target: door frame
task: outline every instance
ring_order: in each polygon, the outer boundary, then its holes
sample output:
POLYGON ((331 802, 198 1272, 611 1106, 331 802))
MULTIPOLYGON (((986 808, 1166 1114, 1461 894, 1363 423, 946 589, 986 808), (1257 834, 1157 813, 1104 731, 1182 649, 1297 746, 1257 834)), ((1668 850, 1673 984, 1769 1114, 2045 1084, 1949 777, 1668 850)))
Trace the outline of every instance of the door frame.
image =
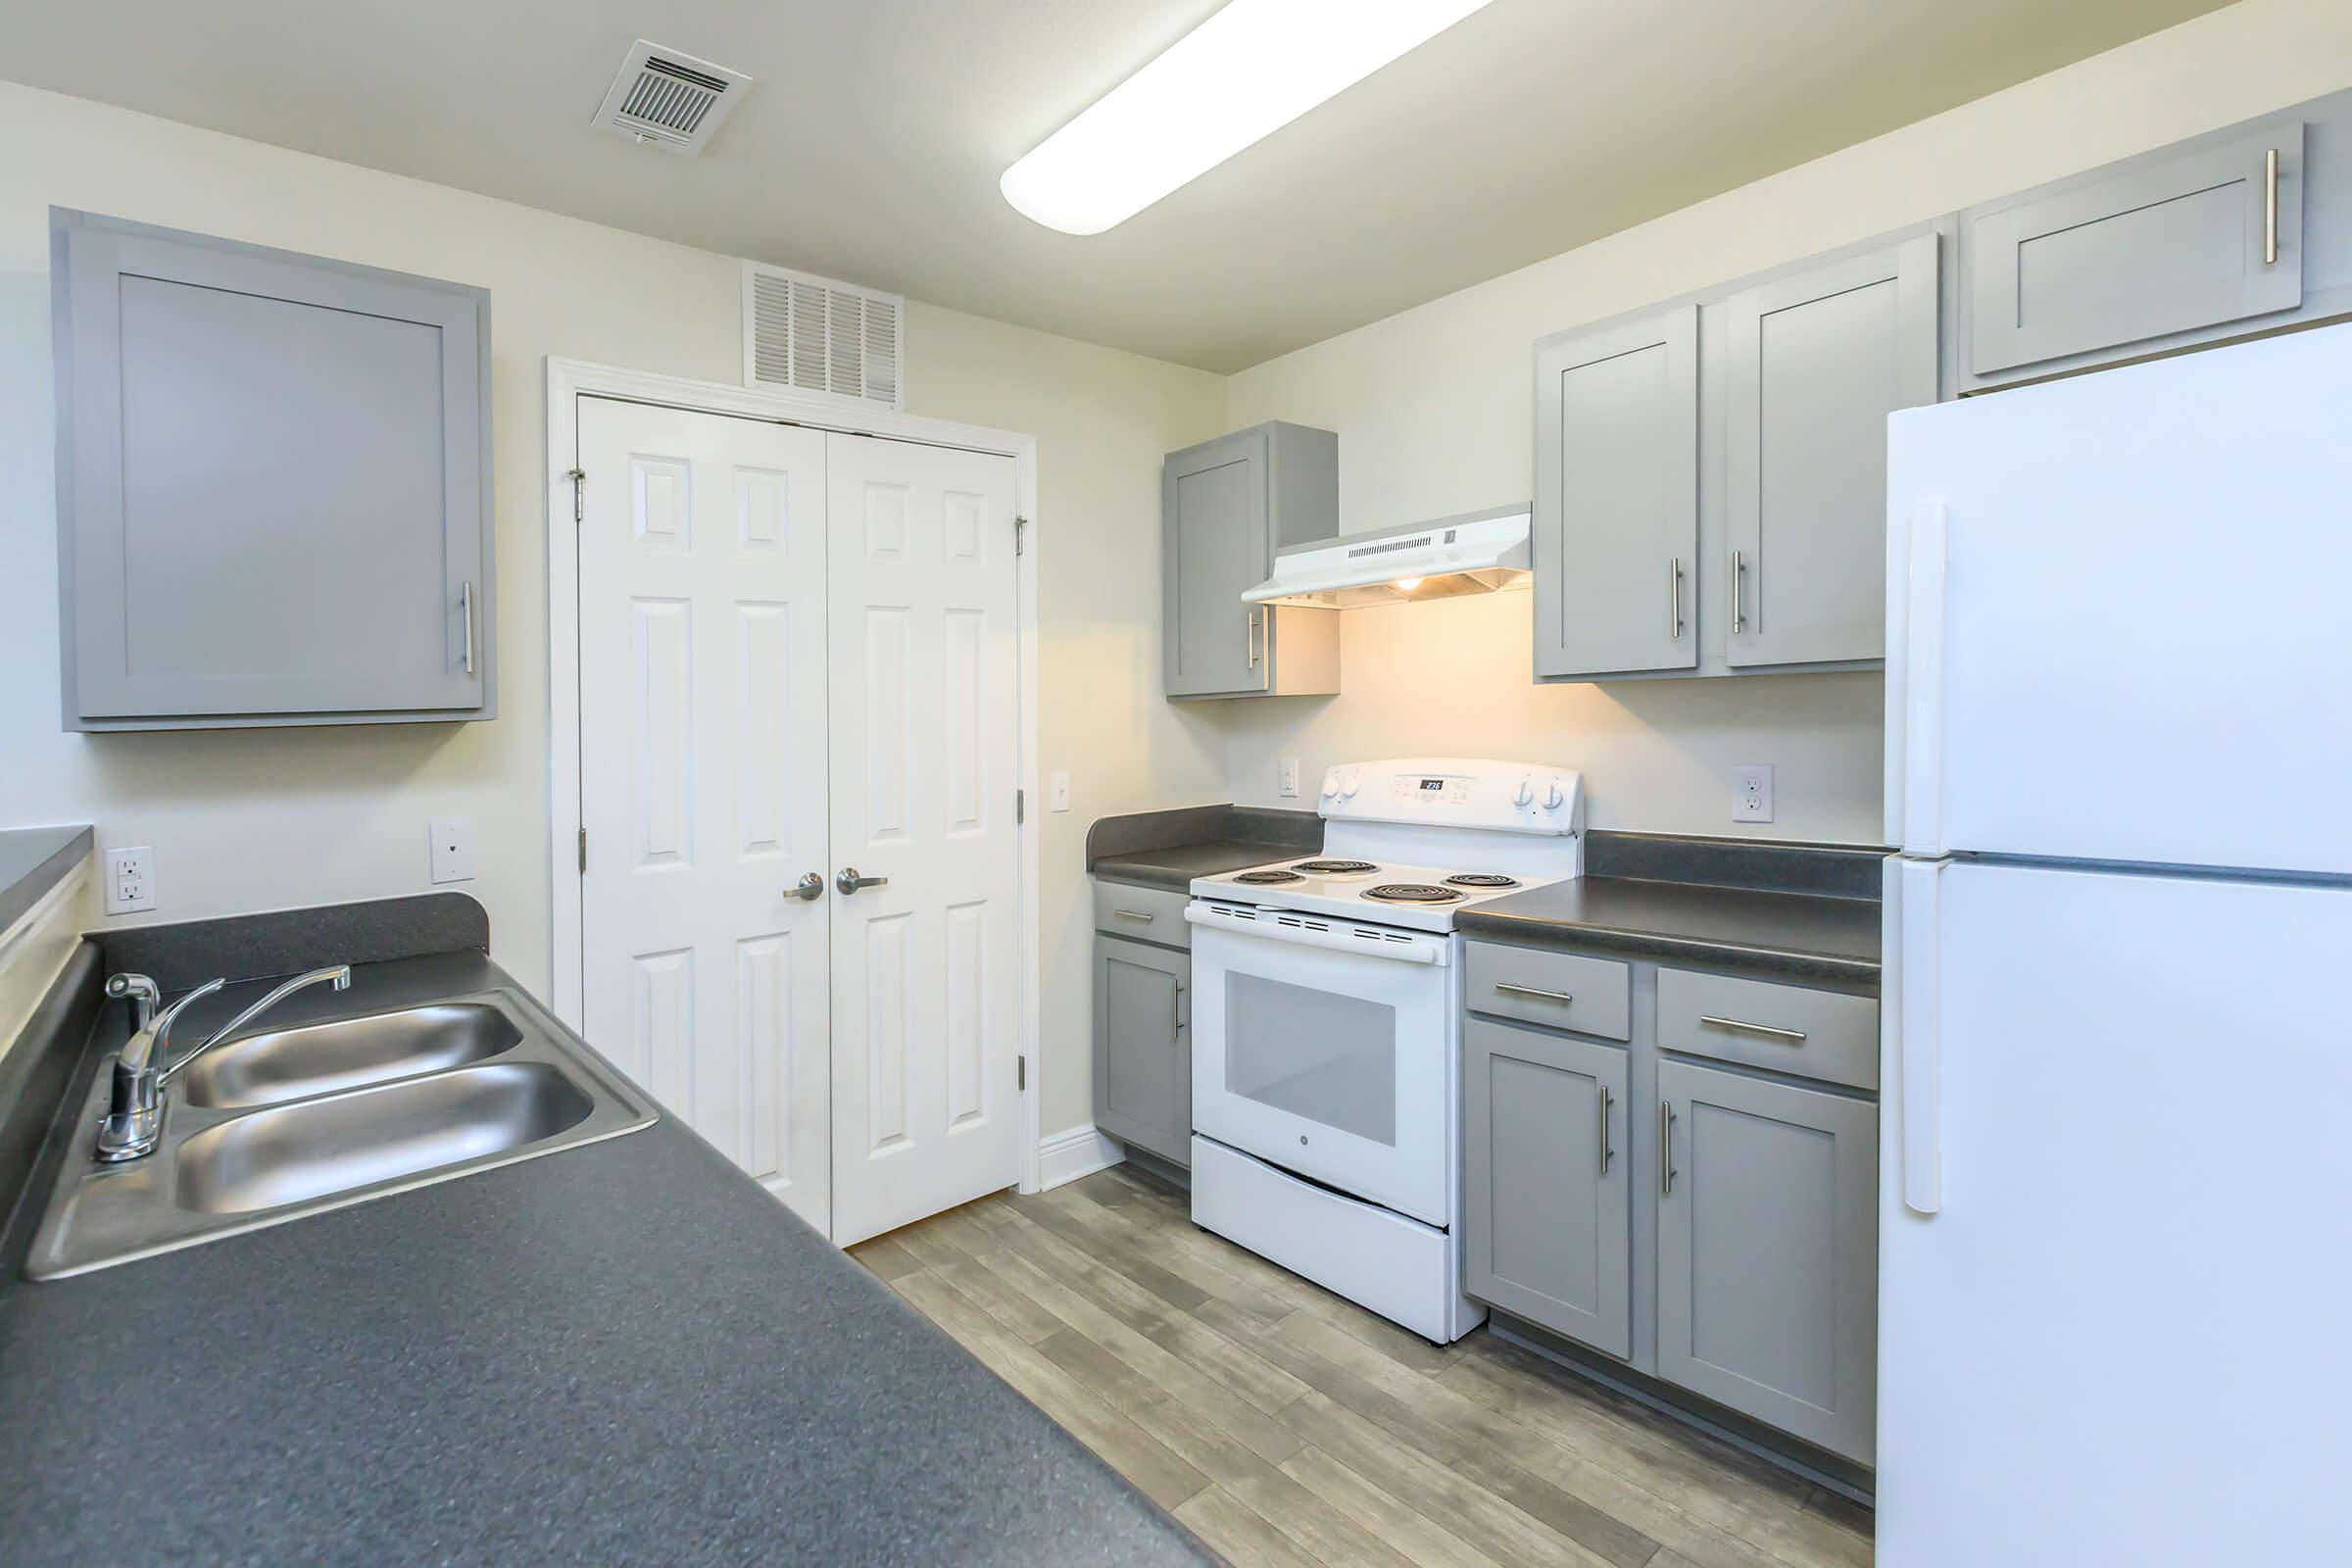
MULTIPOLYGON (((1037 673, 1037 443, 1034 435, 873 408, 854 408, 827 399, 703 381, 551 356, 547 360, 543 433, 548 593, 552 1010, 577 1032, 583 1019, 583 898, 577 856, 581 819, 580 670, 578 653, 578 544, 572 513, 577 397, 591 396, 1007 456, 1015 462, 1014 513, 1026 527, 1015 562, 1017 710, 1016 787, 1025 799, 1039 795, 1037 673)), ((1038 1061, 1041 984, 1041 824, 1024 813, 1016 828, 1020 978, 1016 1050, 1026 1060, 1038 1061)), ((1022 1193, 1040 1189, 1039 1074, 1028 1074, 1019 1095, 1022 1193)))

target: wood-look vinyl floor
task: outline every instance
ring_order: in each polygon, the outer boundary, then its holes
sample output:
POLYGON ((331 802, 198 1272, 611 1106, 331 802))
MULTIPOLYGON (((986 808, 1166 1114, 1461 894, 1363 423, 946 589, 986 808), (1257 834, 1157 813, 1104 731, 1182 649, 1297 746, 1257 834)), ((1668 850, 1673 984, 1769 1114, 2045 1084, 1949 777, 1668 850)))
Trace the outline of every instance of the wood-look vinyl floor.
POLYGON ((858 1247, 851 1254, 1233 1562, 1244 1565, 1568 1564, 1613 1568, 1868 1568, 1873 1558, 1869 1511, 1564 1373, 1482 1331, 1442 1349, 1191 1224, 1182 1192, 1120 1166, 1031 1198, 996 1196, 858 1247))

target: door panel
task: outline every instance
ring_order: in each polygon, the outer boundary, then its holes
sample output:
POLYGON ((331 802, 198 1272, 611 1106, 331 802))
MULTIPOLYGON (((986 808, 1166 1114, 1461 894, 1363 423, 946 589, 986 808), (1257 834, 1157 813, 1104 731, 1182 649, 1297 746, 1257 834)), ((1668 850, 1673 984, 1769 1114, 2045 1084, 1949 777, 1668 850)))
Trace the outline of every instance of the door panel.
POLYGON ((1890 639, 1900 658, 1888 673, 1889 830, 1904 849, 2352 873, 2352 838, 2337 785, 2352 774, 2352 729, 2344 714, 2342 605, 2352 578, 2352 534, 2343 514, 2352 480, 2352 327, 2331 326, 1894 415, 1890 422, 1890 639))
POLYGON ((1886 416, 1895 410, 1935 403, 1937 391, 1937 239, 1930 234, 1742 292, 1727 302, 1726 582, 1732 605, 1726 658, 1735 666, 1884 658, 1886 416))
POLYGON ((1094 1078, 1096 1123, 1103 1132, 1184 1166, 1190 1163, 1192 1070, 1188 1019, 1191 959, 1186 954, 1100 935, 1096 939, 1094 1078))
POLYGON ((1243 605, 1240 595, 1269 574, 1273 555, 1268 509, 1268 434, 1253 429, 1171 457, 1163 469, 1165 692, 1172 697, 1264 690, 1270 665, 1260 611, 1243 605))
POLYGON ((830 770, 834 805, 831 866, 888 880, 853 893, 832 892, 834 1239, 845 1246, 1015 1183, 1020 1177, 1020 1121, 1015 1081, 1019 997, 1017 832, 1014 816, 1017 737, 1013 461, 1006 458, 839 433, 825 438, 833 545, 830 563, 830 770))
POLYGON ((1658 1065, 1658 1094, 1670 1119, 1658 1211, 1658 1356, 1660 1376, 1864 1464, 1873 1462, 1876 1335, 1878 1109, 1872 1102, 1666 1059, 1658 1065))
POLYGON ((1537 355, 1537 494, 1534 528, 1537 674, 1562 676, 1692 667, 1697 663, 1697 312, 1694 306, 1669 310, 1628 324, 1543 345, 1537 355))
POLYGON ((1631 1271, 1628 1063, 1625 1050, 1472 1020, 1465 1035, 1465 1293, 1619 1357, 1631 1354, 1631 1271))
POLYGON ((577 409, 583 510, 580 526, 581 807, 589 843, 583 888, 583 1034, 642 1085, 820 1231, 830 1228, 827 903, 794 896, 799 877, 827 868, 825 452, 822 435, 764 422, 584 397, 577 409))

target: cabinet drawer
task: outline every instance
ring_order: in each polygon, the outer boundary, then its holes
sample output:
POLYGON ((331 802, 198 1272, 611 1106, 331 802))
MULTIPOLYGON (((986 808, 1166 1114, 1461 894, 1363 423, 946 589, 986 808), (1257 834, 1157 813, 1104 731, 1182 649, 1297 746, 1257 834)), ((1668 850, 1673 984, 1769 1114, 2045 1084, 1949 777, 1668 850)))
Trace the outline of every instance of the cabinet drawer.
POLYGON ((1190 928, 1183 917, 1190 894, 1100 881, 1094 887, 1095 927, 1099 931, 1190 951, 1190 928))
POLYGON ((1560 953, 1474 942, 1466 947, 1466 1003, 1471 1009, 1622 1041, 1630 1039, 1630 969, 1626 963, 1560 953))
POLYGON ((1660 1048, 1873 1091, 1879 1087, 1879 1008, 1875 999, 1661 967, 1657 979, 1658 1039, 1660 1048))

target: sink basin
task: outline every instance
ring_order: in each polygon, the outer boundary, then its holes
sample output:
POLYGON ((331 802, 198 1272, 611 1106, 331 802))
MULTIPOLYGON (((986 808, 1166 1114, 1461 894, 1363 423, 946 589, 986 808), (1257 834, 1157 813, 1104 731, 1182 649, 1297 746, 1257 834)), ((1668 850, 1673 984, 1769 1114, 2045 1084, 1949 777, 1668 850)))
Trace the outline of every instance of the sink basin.
POLYGON ((523 1038, 517 1026, 496 1007, 474 1003, 431 1004, 393 1012, 256 1034, 222 1044, 193 1062, 178 1078, 186 1104, 229 1108, 269 1105, 485 1060, 509 1051, 523 1038))
POLYGON ((94 1160, 94 1132, 107 1107, 109 1073, 100 1070, 24 1270, 33 1279, 55 1279, 208 1242, 636 1131, 657 1119, 652 1105, 520 992, 502 990, 426 999, 415 1005, 262 1033, 227 1042, 192 1064, 166 1089, 161 1139, 153 1154, 112 1166, 94 1160))
POLYGON ((204 1213, 247 1213, 341 1193, 525 1147, 579 1125, 595 1107, 589 1097, 560 1071, 542 1063, 508 1063, 470 1067, 266 1109, 209 1127, 178 1145, 174 1168, 177 1204, 204 1213))

